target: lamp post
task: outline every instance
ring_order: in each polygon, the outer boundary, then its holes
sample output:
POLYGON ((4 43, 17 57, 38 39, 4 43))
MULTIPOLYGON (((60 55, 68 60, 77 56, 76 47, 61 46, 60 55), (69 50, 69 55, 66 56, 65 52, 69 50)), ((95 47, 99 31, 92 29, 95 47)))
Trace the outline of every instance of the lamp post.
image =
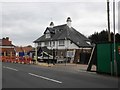
POLYGON ((54 51, 53 47, 53 43, 51 38, 51 45, 50 43, 51 48, 51 52, 53 57, 52 56, 53 62, 52 60, 53 64, 54 65, 55 65, 54 58, 54 53, 53 49, 54 51))
POLYGON ((67 38, 65 37, 66 44, 65 45, 65 50, 66 54, 65 65, 66 67, 67 61, 67 38))
POLYGON ((35 43, 35 62, 37 65, 37 43, 35 43))

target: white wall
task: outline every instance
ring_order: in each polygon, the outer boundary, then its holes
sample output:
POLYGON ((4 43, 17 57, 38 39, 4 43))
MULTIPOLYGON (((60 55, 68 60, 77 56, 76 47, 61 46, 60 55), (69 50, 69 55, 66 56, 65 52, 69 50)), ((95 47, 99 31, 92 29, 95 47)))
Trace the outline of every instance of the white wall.
MULTIPOLYGON (((80 48, 75 44, 70 42, 72 41, 68 40, 65 40, 65 45, 63 46, 59 46, 59 42, 57 41, 55 41, 55 46, 50 47, 52 46, 49 46, 46 48, 50 49, 83 49, 81 48, 80 48)), ((41 47, 44 47, 45 46, 45 42, 41 42, 41 47)), ((35 42, 35 46, 38 46, 37 42, 36 44, 35 42)), ((92 49, 90 48, 83 48, 85 49, 92 49)), ((53 43, 52 44, 53 46, 53 43)))
MULTIPOLYGON (((79 49, 79 47, 73 43, 71 45, 70 41, 71 42, 70 40, 65 40, 65 45, 63 46, 59 46, 59 41, 55 41, 55 46, 53 46, 53 42, 51 46, 47 46, 49 50, 50 49, 79 49)), ((43 42, 41 42, 41 47, 44 47, 45 45, 45 43, 43 42)), ((37 45, 38 47, 38 44, 37 45)))

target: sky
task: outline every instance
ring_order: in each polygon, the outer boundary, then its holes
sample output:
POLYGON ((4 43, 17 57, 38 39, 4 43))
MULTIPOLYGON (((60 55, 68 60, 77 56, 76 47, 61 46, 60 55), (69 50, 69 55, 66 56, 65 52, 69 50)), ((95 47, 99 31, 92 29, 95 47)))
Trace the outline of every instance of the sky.
MULTIPOLYGON (((90 2, 90 0, 89 1, 88 3, 88 0, 84 1, 85 0, 77 0, 76 2, 72 0, 64 2, 64 1, 53 0, 47 1, 30 0, 29 2, 24 0, 25 1, 21 0, 6 0, 0 3, 0 29, 2 30, 0 34, 1 34, 1 38, 4 37, 9 37, 13 44, 17 46, 25 46, 30 45, 34 46, 33 41, 40 37, 44 32, 47 26, 48 28, 51 21, 53 21, 55 26, 59 25, 66 24, 66 21, 67 17, 71 17, 72 21, 72 27, 76 29, 78 31, 83 34, 87 37, 94 33, 95 32, 99 32, 107 29, 107 13, 106 2, 101 2, 100 0, 94 1, 94 0, 90 2)), ((112 24, 112 5, 110 2, 110 14, 111 22, 112 24)), ((112 27, 113 25, 111 24, 111 31, 113 31, 112 27)), ((117 17, 120 15, 116 14, 116 18, 117 17)), ((118 23, 116 26, 116 29, 118 27, 118 23)), ((115 21, 118 22, 118 19, 115 21)), ((118 32, 118 29, 115 31, 118 32)), ((120 7, 115 8, 118 9, 118 8, 120 7)))

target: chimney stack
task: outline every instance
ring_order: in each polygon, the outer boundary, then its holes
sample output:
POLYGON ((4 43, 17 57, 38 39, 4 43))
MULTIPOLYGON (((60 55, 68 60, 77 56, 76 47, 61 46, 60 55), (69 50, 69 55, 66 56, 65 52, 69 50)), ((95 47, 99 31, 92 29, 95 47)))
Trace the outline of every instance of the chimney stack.
POLYGON ((70 27, 71 29, 71 23, 72 21, 70 17, 68 17, 66 21, 69 28, 70 27))
POLYGON ((52 21, 50 24, 51 29, 52 28, 54 27, 54 23, 52 21))
POLYGON ((5 37, 7 38, 5 39, 9 41, 9 37, 5 37))

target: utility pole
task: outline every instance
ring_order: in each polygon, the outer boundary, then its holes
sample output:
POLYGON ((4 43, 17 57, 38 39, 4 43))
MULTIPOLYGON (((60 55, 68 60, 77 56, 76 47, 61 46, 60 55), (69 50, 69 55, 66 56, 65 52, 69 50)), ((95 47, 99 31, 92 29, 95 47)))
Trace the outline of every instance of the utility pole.
POLYGON ((114 36, 114 71, 117 77, 117 68, 116 55, 116 49, 115 36, 115 0, 113 0, 113 24, 114 36))
MULTIPOLYGON (((107 0, 107 18, 108 26, 107 24, 108 28, 108 42, 112 42, 111 41, 111 37, 110 30, 110 15, 109 11, 110 13, 109 4, 109 0, 107 0)), ((112 44, 110 43, 110 52, 111 56, 110 61, 111 73, 111 77, 113 73, 113 69, 112 58, 112 44)))
POLYGON ((108 41, 111 42, 111 38, 110 31, 110 17, 109 10, 110 12, 109 7, 109 0, 107 0, 107 13, 108 25, 108 41))

